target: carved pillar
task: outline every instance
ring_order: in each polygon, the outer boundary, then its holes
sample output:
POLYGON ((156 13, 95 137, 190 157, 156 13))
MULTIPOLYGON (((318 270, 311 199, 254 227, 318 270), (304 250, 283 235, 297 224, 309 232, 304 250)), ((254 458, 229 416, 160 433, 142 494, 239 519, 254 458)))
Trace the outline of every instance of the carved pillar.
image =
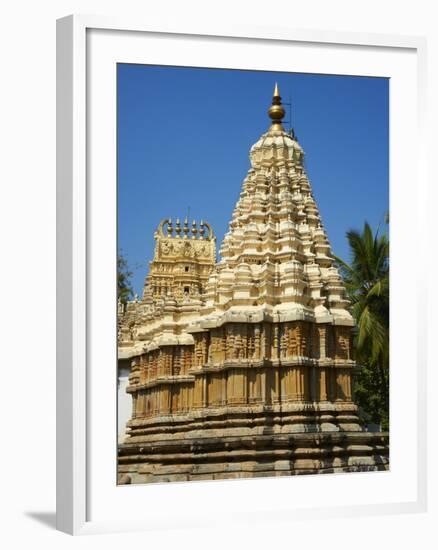
POLYGON ((166 415, 170 413, 171 403, 171 399, 170 388, 168 384, 162 384, 160 387, 160 414, 166 415))
POLYGON ((261 336, 260 332, 261 332, 260 324, 256 324, 254 327, 254 350, 253 357, 255 360, 259 360, 261 356, 260 352, 261 340, 261 336))
POLYGON ((206 332, 204 335, 204 342, 203 359, 203 363, 205 366, 208 362, 209 353, 210 341, 210 332, 206 332))
POLYGON ((336 401, 351 401, 351 373, 350 369, 338 368, 336 370, 336 401))
POLYGON ((324 325, 320 325, 317 327, 319 338, 319 358, 323 360, 326 359, 327 355, 327 347, 326 349, 327 343, 326 337, 327 331, 327 327, 324 325))
POLYGON ((260 368, 250 368, 247 373, 248 379, 249 392, 248 401, 251 403, 260 403, 263 401, 262 384, 262 373, 260 368))
POLYGON ((228 391, 231 387, 232 393, 229 402, 235 404, 247 404, 247 386, 246 369, 237 368, 229 371, 229 380, 231 380, 231 385, 228 386, 228 391))
POLYGON ((207 374, 202 375, 202 405, 204 408, 208 406, 208 385, 207 374))
POLYGON ((158 385, 153 388, 153 406, 154 416, 158 415, 160 413, 160 409, 159 396, 160 394, 158 385))
POLYGON ((288 340, 287 333, 287 329, 286 324, 282 324, 279 328, 280 334, 280 357, 284 359, 287 357, 288 340))
POLYGON ((235 393, 234 382, 235 384, 234 370, 229 369, 228 371, 227 382, 227 403, 228 405, 232 405, 235 401, 235 393))
POLYGON ((272 349, 272 359, 277 360, 279 357, 279 326, 276 322, 273 326, 273 330, 272 349))
POLYGON ((187 370, 186 361, 186 355, 185 357, 186 352, 186 348, 185 346, 181 346, 180 349, 180 373, 182 374, 186 374, 187 370))
POLYGON ((255 395, 257 402, 263 402, 263 394, 264 378, 264 374, 260 368, 257 368, 255 372, 256 376, 255 389, 256 390, 255 395))
POLYGON ((294 372, 296 369, 289 367, 285 367, 280 369, 280 380, 282 400, 284 402, 291 401, 293 398, 292 392, 294 372))
POLYGON ((173 365, 173 375, 177 376, 180 374, 181 370, 181 358, 183 346, 176 346, 178 347, 174 347, 174 351, 173 358, 174 356, 173 365))
POLYGON ((227 324, 226 327, 226 349, 225 356, 227 360, 231 360, 233 358, 234 354, 234 339, 233 328, 231 324, 227 324))
POLYGON ((214 375, 213 373, 210 373, 206 375, 207 385, 207 406, 215 406, 216 404, 215 380, 214 375))
POLYGON ((145 354, 144 358, 145 364, 145 373, 144 382, 147 383, 149 382, 150 376, 150 369, 149 354, 145 354))
POLYGON ((169 376, 173 374, 173 366, 174 356, 176 352, 176 347, 174 346, 170 346, 168 347, 167 358, 167 365, 166 374, 169 376))
POLYGON ((194 386, 193 384, 188 384, 187 387, 187 410, 189 411, 193 408, 194 408, 193 402, 194 386))
POLYGON ((351 379, 352 375, 352 369, 346 369, 346 384, 345 388, 346 398, 347 402, 352 400, 352 383, 351 379))
POLYGON ((201 408, 203 404, 203 377, 202 375, 198 375, 195 379, 193 393, 193 404, 194 408, 201 408))
POLYGON ((145 415, 143 414, 144 408, 144 392, 139 390, 138 394, 136 408, 136 416, 137 418, 141 418, 145 415))
POLYGON ((326 368, 320 368, 319 371, 319 400, 322 401, 327 401, 328 397, 327 392, 327 375, 326 368))
POLYGON ((173 384, 173 385, 169 387, 171 404, 170 411, 172 414, 176 414, 180 412, 181 404, 181 388, 180 384, 173 384))
POLYGON ((164 372, 164 357, 162 349, 158 350, 157 370, 157 375, 158 377, 163 376, 164 372))
POLYGON ((242 333, 242 347, 241 358, 246 360, 249 356, 248 343, 249 338, 248 335, 248 328, 247 324, 240 324, 239 327, 242 333))
POLYGON ((150 390, 146 390, 145 395, 145 418, 146 418, 150 417, 151 413, 151 405, 150 390))
POLYGON ((137 393, 133 393, 132 396, 132 418, 134 419, 136 418, 137 408, 137 393))
POLYGON ((227 371, 222 371, 221 373, 222 393, 222 405, 226 405, 227 403, 227 375, 228 375, 227 371))

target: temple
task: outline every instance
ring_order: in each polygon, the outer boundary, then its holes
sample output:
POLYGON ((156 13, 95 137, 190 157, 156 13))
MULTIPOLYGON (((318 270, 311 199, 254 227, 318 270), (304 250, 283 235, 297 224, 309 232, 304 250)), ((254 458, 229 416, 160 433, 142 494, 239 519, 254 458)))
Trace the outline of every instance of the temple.
POLYGON ((388 434, 368 432, 361 426, 352 396, 352 378, 355 366, 352 342, 353 322, 341 277, 336 269, 330 246, 304 167, 304 153, 293 132, 286 132, 282 124, 285 113, 276 84, 269 112, 270 127, 250 149, 250 166, 220 250, 220 261, 216 261, 216 244, 213 230, 207 222, 162 220, 155 234, 155 252, 141 298, 119 306, 119 367, 127 372, 126 392, 132 396, 132 412, 119 448, 118 463, 119 483, 135 483, 291 475, 300 474, 386 470, 389 466, 388 434))

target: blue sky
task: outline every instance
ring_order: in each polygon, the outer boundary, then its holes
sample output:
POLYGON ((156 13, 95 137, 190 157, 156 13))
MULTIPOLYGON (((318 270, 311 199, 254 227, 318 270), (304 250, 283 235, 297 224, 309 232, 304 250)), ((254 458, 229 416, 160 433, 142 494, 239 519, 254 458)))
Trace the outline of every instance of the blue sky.
POLYGON ((268 128, 270 121, 267 115, 275 82, 278 82, 283 101, 292 103, 292 125, 306 156, 306 170, 334 253, 348 261, 349 255, 345 234, 351 228, 361 229, 365 220, 375 227, 382 223, 388 207, 388 136, 389 80, 380 78, 170 67, 118 64, 118 243, 134 274, 132 280, 135 291, 140 295, 154 248, 153 233, 162 218, 184 218, 190 207, 190 218, 208 220, 218 237, 218 248, 227 228, 245 176, 249 167, 249 149, 268 128))

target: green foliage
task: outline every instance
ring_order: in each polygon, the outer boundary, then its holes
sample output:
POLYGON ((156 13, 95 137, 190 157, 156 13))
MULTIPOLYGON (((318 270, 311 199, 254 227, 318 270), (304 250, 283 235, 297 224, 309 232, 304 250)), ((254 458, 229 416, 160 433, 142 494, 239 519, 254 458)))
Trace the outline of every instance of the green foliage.
POLYGON ((124 305, 131 298, 133 294, 133 290, 131 284, 132 272, 129 270, 128 263, 120 251, 117 258, 117 278, 118 294, 118 298, 124 305))
POLYGON ((367 363, 363 363, 354 383, 354 398, 359 407, 359 414, 363 423, 368 424, 372 423, 380 425, 383 431, 389 431, 389 414, 388 387, 386 381, 382 381, 376 365, 367 363))
POLYGON ((389 428, 389 242, 385 234, 379 235, 379 230, 374 234, 369 224, 365 223, 362 233, 354 230, 346 232, 351 252, 351 260, 350 265, 336 257, 337 265, 344 280, 348 296, 352 305, 352 312, 357 326, 355 338, 356 360, 361 369, 355 380, 355 399, 361 410, 364 421, 380 424, 385 431, 389 428))

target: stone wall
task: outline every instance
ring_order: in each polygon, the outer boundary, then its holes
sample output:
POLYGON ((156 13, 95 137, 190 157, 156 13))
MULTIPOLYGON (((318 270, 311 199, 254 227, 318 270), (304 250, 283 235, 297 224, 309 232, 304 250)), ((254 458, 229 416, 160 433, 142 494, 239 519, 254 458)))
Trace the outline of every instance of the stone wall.
POLYGON ((133 418, 138 419, 166 415, 185 415, 193 409, 241 406, 256 404, 265 406, 298 402, 320 402, 351 403, 351 376, 353 367, 350 328, 296 321, 287 323, 257 323, 253 324, 233 323, 194 334, 195 345, 177 346, 163 346, 158 349, 142 354, 132 362, 129 386, 127 390, 133 397, 133 418))

